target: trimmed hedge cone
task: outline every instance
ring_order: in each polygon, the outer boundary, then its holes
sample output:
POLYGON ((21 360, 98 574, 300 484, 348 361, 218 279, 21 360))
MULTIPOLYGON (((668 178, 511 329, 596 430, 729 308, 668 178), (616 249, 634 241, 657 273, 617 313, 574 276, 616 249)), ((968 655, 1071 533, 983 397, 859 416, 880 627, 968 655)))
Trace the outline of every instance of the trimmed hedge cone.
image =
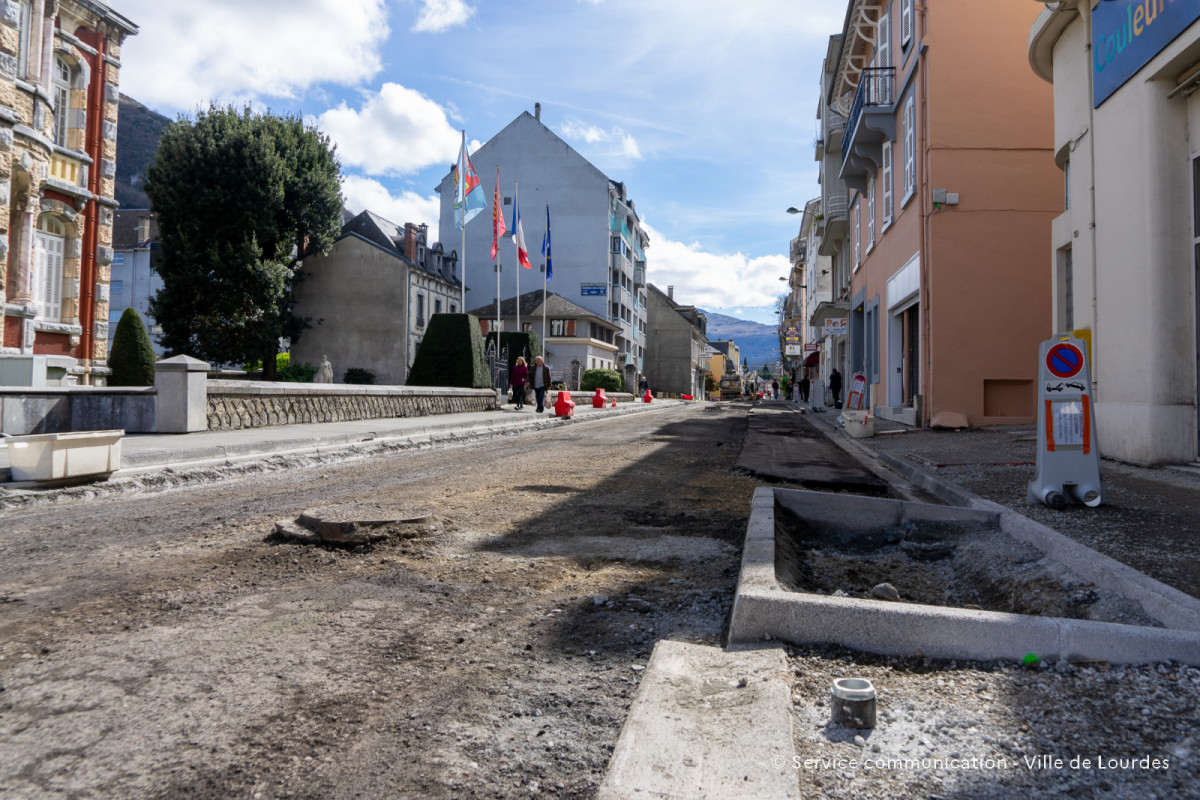
POLYGON ((154 382, 154 367, 156 356, 142 320, 137 311, 131 307, 124 311, 117 325, 110 354, 107 363, 111 373, 108 379, 108 386, 152 386, 154 382))

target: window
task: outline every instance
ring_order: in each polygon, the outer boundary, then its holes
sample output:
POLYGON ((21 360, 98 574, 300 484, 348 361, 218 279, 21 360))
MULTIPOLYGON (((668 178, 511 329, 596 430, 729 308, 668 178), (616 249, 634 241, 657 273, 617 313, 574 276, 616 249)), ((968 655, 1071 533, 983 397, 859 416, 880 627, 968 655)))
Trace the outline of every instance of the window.
POLYGON ((1073 264, 1072 249, 1069 247, 1059 251, 1060 279, 1059 289, 1060 295, 1059 311, 1062 323, 1061 328, 1062 332, 1070 332, 1075 328, 1074 313, 1073 282, 1073 264))
POLYGON ((416 297, 417 301, 416 328, 423 328, 425 323, 425 299, 423 294, 418 293, 416 297))
POLYGON ((53 111, 53 139, 55 144, 61 147, 68 147, 68 122, 70 107, 70 89, 72 74, 71 66, 62 57, 56 57, 52 85, 53 111))
POLYGON ((438 314, 442 312, 442 299, 435 299, 434 304, 434 313, 438 314))
POLYGON ((853 214, 853 234, 854 271, 857 271, 861 262, 861 219, 860 208, 861 204, 856 197, 853 214))
POLYGON ((886 140, 882 146, 882 155, 881 178, 883 195, 882 204, 883 202, 881 231, 886 230, 892 221, 893 213, 893 161, 892 142, 886 140))
POLYGON ((1064 165, 1064 210, 1071 210, 1071 180, 1070 161, 1068 157, 1064 165))
POLYGON ((885 68, 892 66, 890 52, 890 19, 891 7, 889 6, 882 13, 877 30, 876 51, 875 57, 877 62, 877 66, 885 68))
POLYGON ((18 77, 24 78, 28 77, 28 65, 30 38, 32 34, 31 27, 31 11, 28 3, 23 2, 18 4, 19 24, 19 44, 17 73, 18 77))
POLYGON ((115 253, 113 257, 112 266, 120 266, 124 264, 124 253, 115 253))
POLYGON ((123 280, 110 280, 110 294, 123 294, 123 280))
POLYGON ((915 97, 910 94, 905 103, 903 113, 904 181, 904 195, 902 205, 915 193, 915 97))
POLYGON ((119 321, 125 309, 110 309, 108 316, 109 322, 111 326, 115 326, 119 321))
POLYGON ((867 240, 866 251, 869 252, 873 248, 875 241, 875 201, 876 197, 875 182, 874 176, 869 176, 867 190, 867 240))
POLYGON ((65 227, 59 220, 48 215, 41 215, 34 241, 31 280, 37 314, 37 318, 49 321, 59 321, 61 314, 61 301, 65 243, 65 227))
POLYGON ((912 38, 913 30, 913 0, 901 0, 900 44, 902 48, 906 48, 909 44, 912 38))
POLYGON ((457 313, 456 309, 456 305, 455 303, 451 303, 449 307, 450 311, 450 313, 457 313))

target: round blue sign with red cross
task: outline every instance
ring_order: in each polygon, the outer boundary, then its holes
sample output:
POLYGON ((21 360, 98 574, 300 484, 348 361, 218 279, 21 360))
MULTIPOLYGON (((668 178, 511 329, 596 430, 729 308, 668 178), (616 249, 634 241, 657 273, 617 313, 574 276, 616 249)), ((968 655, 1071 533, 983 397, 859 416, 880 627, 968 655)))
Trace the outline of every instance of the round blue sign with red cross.
POLYGON ((1082 368, 1084 359, 1082 351, 1073 344, 1065 343, 1059 343, 1052 346, 1048 351, 1046 357, 1046 365, 1048 370, 1058 378, 1070 378, 1079 373, 1082 368))

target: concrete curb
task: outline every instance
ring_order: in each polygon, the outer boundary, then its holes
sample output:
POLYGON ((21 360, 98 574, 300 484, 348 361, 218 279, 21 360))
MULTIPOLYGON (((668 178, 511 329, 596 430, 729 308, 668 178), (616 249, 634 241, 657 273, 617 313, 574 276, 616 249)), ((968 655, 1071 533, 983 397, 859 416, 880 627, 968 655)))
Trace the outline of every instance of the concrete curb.
MULTIPOLYGON (((1200 666, 1200 633, 1193 629, 1152 628, 1084 620, 1052 618, 790 592, 780 585, 775 576, 775 493, 818 494, 761 487, 755 492, 729 631, 730 644, 749 644, 772 638, 798 643, 830 643, 887 655, 911 656, 918 652, 930 657, 966 660, 1015 660, 1032 651, 1045 660, 1105 660, 1115 663, 1142 663, 1173 660, 1200 666)), ((1001 528, 1010 512, 1006 509, 952 509, 970 514, 998 514, 1001 528)), ((833 500, 852 503, 861 510, 866 503, 900 503, 896 501, 830 496, 833 500)), ((1158 583, 1135 572, 1145 582, 1158 583)), ((1176 591, 1158 584, 1167 594, 1176 591)), ((1113 561, 1091 551, 1091 556, 1113 561)), ((1068 562, 1073 570, 1078 561, 1068 562)))
POLYGON ((793 765, 795 756, 787 663, 782 648, 735 651, 665 639, 656 644, 598 793, 598 800, 664 799, 759 800, 800 798, 799 785, 793 765))

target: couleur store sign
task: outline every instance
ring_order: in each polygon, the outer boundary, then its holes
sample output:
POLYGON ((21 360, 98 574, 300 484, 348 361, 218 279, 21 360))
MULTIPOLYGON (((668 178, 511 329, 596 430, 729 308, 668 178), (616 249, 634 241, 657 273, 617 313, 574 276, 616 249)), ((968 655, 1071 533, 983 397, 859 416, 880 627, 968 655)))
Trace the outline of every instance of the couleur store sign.
POLYGON ((1196 0, 1102 0, 1092 11, 1093 35, 1093 105, 1098 107, 1147 63, 1200 17, 1200 2, 1196 0))

